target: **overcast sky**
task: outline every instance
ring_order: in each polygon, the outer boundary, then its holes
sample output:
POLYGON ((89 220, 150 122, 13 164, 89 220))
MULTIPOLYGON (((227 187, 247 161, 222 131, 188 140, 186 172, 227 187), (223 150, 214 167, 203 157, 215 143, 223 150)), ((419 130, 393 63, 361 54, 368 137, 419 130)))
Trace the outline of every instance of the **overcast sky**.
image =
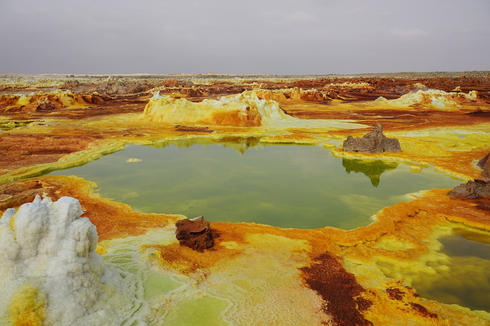
POLYGON ((309 74, 428 71, 490 70, 490 0, 226 0, 137 0, 0 0, 0 72, 97 74, 118 73, 218 73, 241 74, 309 74))

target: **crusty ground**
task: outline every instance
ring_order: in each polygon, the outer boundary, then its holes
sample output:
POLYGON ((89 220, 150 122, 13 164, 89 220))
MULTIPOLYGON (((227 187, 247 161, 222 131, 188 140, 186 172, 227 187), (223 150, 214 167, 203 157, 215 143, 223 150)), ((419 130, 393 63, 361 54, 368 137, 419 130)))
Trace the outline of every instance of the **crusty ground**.
MULTIPOLYGON (((203 137, 214 139, 240 136, 266 138, 268 142, 303 144, 345 139, 348 135, 361 136, 367 129, 341 130, 313 130, 291 129, 279 134, 265 129, 200 126, 150 125, 139 118, 153 88, 157 87, 161 93, 172 93, 196 101, 260 87, 267 90, 298 88, 310 90, 296 99, 283 99, 282 107, 288 114, 303 119, 347 119, 370 126, 382 122, 386 134, 400 138, 402 153, 365 154, 347 153, 338 148, 332 150, 335 156, 403 162, 416 166, 431 166, 465 180, 480 177, 481 170, 473 163, 490 151, 490 76, 481 75, 476 77, 376 78, 372 77, 289 80, 252 79, 238 85, 226 80, 207 85, 191 85, 187 82, 150 81, 142 84, 122 84, 112 85, 64 83, 63 88, 87 92, 108 89, 124 92, 126 88, 135 92, 130 94, 103 94, 104 101, 86 106, 56 109, 50 112, 13 110, 1 113, 0 154, 0 211, 29 202, 38 194, 54 200, 62 196, 72 196, 79 199, 87 217, 95 224, 101 241, 145 233, 149 229, 171 225, 184 216, 136 213, 128 206, 101 197, 94 192, 96 184, 77 178, 57 176, 43 177, 39 175, 53 169, 64 168, 88 162, 104 154, 122 149, 127 142, 144 144, 164 139, 203 137), (417 82, 429 88, 450 91, 459 86, 461 92, 480 91, 479 100, 462 103, 458 110, 438 110, 413 107, 396 108, 370 107, 360 104, 382 96, 390 100, 410 91, 417 82), (452 135, 461 130, 468 133, 465 139, 452 135), (313 89, 322 92, 321 98, 313 89)), ((317 292, 324 302, 321 308, 339 325, 383 325, 408 321, 418 325, 446 325, 452 321, 465 325, 488 325, 490 321, 468 310, 423 299, 399 281, 376 275, 376 259, 387 259, 405 264, 416 264, 421 258, 434 253, 433 242, 439 228, 460 225, 490 233, 489 201, 456 200, 446 196, 448 189, 430 190, 412 201, 388 207, 376 215, 376 223, 349 231, 329 227, 315 230, 284 229, 256 224, 215 222, 210 225, 216 236, 214 249, 200 253, 177 244, 148 246, 160 252, 161 264, 188 275, 203 270, 211 271, 218 262, 222 264, 243 253, 224 244, 232 242, 247 246, 249 234, 267 234, 306 241, 309 245, 308 258, 298 272, 305 286, 317 292), (403 243, 408 249, 394 251, 383 245, 388 241, 403 243)), ((14 93, 28 86, 3 86, 3 92, 14 93)))

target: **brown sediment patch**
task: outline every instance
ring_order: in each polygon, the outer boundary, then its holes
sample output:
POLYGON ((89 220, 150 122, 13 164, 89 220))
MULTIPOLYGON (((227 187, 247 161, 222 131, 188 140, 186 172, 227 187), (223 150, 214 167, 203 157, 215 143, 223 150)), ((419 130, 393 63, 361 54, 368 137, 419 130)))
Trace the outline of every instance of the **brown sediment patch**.
POLYGON ((32 202, 36 195, 42 195, 45 190, 42 184, 37 180, 24 180, 19 182, 3 184, 0 185, 0 211, 5 211, 7 208, 16 207, 28 202, 32 202))
POLYGON ((400 301, 404 298, 405 294, 405 293, 398 288, 391 287, 391 288, 386 289, 386 293, 387 292, 390 299, 394 300, 398 300, 400 301))
POLYGON ((203 133, 211 133, 215 131, 211 129, 208 128, 210 127, 203 127, 187 126, 183 126, 179 125, 175 127, 175 130, 181 132, 203 133))
POLYGON ((490 201, 484 201, 486 202, 480 201, 476 201, 477 206, 476 207, 481 210, 486 211, 490 211, 490 201))
POLYGON ((476 125, 480 123, 486 123, 490 121, 487 115, 483 114, 472 114, 475 109, 472 105, 465 109, 443 112, 431 109, 401 108, 384 108, 381 106, 375 108, 345 103, 338 103, 333 105, 317 104, 306 104, 284 105, 284 110, 287 114, 300 119, 326 119, 353 120, 359 123, 373 126, 377 123, 381 123, 387 130, 420 130, 428 127, 469 126, 476 125), (471 118, 467 115, 471 114, 471 118))
POLYGON ((374 325, 364 318, 362 313, 371 307, 372 303, 371 301, 360 296, 365 290, 362 286, 358 284, 353 274, 347 272, 340 263, 338 259, 328 252, 325 252, 313 260, 313 264, 307 267, 301 268, 302 276, 308 286, 312 289, 319 293, 325 302, 321 307, 327 314, 331 316, 336 325, 374 325))
POLYGON ((7 171, 36 165, 55 162, 65 155, 84 150, 88 148, 91 142, 96 139, 88 135, 82 138, 72 135, 34 134, 26 133, 6 133, 0 135, 0 175, 7 171))
POLYGON ((438 316, 437 314, 429 312, 425 307, 421 305, 416 303, 410 302, 409 304, 412 308, 414 310, 418 313, 424 317, 431 318, 437 318, 438 316))
POLYGON ((261 143, 280 144, 294 144, 309 145, 313 145, 318 143, 321 141, 317 138, 313 137, 307 133, 299 131, 296 131, 293 133, 283 135, 271 136, 262 137, 260 140, 261 143))

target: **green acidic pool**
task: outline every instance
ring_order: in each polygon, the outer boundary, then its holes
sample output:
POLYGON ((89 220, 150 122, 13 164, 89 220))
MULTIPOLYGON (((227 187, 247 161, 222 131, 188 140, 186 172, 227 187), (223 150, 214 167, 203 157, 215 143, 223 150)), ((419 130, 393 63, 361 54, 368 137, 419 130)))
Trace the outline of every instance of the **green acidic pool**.
POLYGON ((379 161, 371 162, 334 158, 330 151, 320 146, 262 145, 255 138, 230 140, 219 143, 204 141, 167 142, 151 146, 129 146, 123 151, 105 156, 98 160, 80 167, 51 173, 51 175, 75 175, 97 183, 101 195, 130 205, 137 211, 149 213, 174 213, 183 214, 190 218, 202 215, 209 221, 252 222, 287 228, 304 228, 309 229, 330 226, 349 229, 367 225, 371 222, 370 217, 384 207, 409 199, 407 194, 427 189, 442 188, 452 188, 462 182, 427 168, 420 173, 412 173, 407 165, 379 161), (143 161, 136 163, 125 162, 132 157, 143 161))
POLYGON ((479 231, 475 231, 467 229, 455 229, 453 234, 438 239, 442 245, 440 252, 448 257, 443 263, 439 262, 429 263, 438 273, 425 273, 414 278, 413 286, 421 296, 430 299, 436 300, 443 303, 462 305, 474 310, 484 310, 490 313, 490 238, 488 232, 479 231))

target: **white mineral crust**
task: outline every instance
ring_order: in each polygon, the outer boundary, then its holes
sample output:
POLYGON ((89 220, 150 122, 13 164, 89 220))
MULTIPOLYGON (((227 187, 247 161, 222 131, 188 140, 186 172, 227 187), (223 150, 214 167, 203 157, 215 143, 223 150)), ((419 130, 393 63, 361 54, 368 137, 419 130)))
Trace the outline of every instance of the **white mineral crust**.
POLYGON ((133 312, 135 303, 134 285, 135 279, 128 275, 121 276, 122 272, 113 268, 107 268, 101 256, 95 252, 98 238, 96 228, 88 218, 82 218, 83 211, 78 200, 70 197, 63 197, 54 202, 47 198, 42 200, 38 195, 33 202, 22 205, 17 212, 13 209, 8 209, 0 220, 0 292, 2 296, 0 302, 0 325, 10 319, 9 306, 13 297, 19 298, 19 291, 27 284, 38 289, 46 301, 45 325, 120 325, 133 312))

